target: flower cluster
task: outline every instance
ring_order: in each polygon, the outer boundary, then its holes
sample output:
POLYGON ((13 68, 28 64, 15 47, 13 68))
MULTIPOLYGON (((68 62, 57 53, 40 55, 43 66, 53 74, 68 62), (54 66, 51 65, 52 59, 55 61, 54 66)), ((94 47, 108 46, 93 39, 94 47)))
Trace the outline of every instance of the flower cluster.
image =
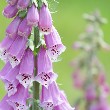
MULTIPOLYGON (((3 11, 3 15, 7 18, 14 18, 12 22, 9 25, 6 30, 6 36, 0 44, 0 58, 6 63, 4 67, 0 72, 0 79, 4 82, 6 91, 7 91, 7 94, 0 103, 0 110, 26 110, 32 107, 32 103, 30 103, 28 107, 26 103, 28 99, 33 97, 29 92, 30 87, 34 85, 31 83, 36 81, 38 82, 42 85, 41 90, 40 97, 36 100, 40 100, 39 105, 41 107, 46 110, 75 110, 69 104, 67 100, 66 96, 59 88, 56 82, 58 75, 55 73, 53 71, 52 63, 57 60, 57 59, 61 53, 65 51, 65 47, 62 43, 59 35, 52 22, 52 18, 46 2, 47 1, 39 0, 38 4, 35 0, 7 0, 8 5, 6 7, 3 11), (37 49, 34 44, 34 50, 31 48, 29 40, 33 36, 32 32, 34 28, 38 29, 39 33, 38 37, 40 45, 37 49), (36 50, 40 50, 37 53, 37 59, 35 59, 36 51, 36 50), (34 74, 35 67, 37 70, 36 77, 34 74), (42 38, 45 42, 45 44, 42 43, 42 38)), ((37 41, 32 41, 35 42, 37 41)), ((37 90, 36 93, 38 92, 37 90)))
POLYGON ((80 41, 75 42, 73 46, 74 49, 78 49, 82 50, 82 53, 72 62, 72 66, 75 67, 73 74, 74 86, 76 88, 82 90, 83 94, 76 102, 76 109, 79 110, 81 101, 85 102, 85 106, 84 110, 110 110, 110 107, 107 101, 108 96, 110 92, 110 88, 106 81, 105 72, 103 68, 103 66, 97 56, 97 52, 102 48, 106 50, 110 50, 110 46, 104 41, 103 36, 104 38, 103 33, 100 27, 101 25, 105 23, 105 19, 101 17, 98 11, 97 11, 93 13, 89 15, 90 14, 85 14, 84 16, 88 23, 85 33, 81 34, 80 39, 80 41))

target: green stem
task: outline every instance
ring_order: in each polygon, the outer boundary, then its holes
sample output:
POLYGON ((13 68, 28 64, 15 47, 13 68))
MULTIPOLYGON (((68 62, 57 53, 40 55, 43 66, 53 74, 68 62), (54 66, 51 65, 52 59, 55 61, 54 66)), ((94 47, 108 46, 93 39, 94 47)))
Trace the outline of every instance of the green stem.
MULTIPOLYGON (((39 50, 39 49, 36 48, 38 44, 39 40, 39 31, 37 27, 34 27, 34 78, 37 74, 37 54, 39 50)), ((33 84, 33 99, 35 100, 39 100, 39 86, 40 84, 38 82, 34 81, 33 84)), ((39 110, 38 107, 37 109, 35 103, 33 103, 32 110, 39 110)))

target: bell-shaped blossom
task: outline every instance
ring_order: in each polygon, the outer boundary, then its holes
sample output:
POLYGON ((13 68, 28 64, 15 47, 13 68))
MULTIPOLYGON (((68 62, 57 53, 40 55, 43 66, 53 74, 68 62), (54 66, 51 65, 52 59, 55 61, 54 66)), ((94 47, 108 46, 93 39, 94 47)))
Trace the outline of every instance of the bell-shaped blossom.
POLYGON ((60 91, 60 96, 63 101, 64 102, 59 105, 54 107, 54 110, 75 110, 75 108, 72 108, 69 103, 64 92, 62 91, 60 91))
POLYGON ((48 35, 46 35, 44 36, 46 45, 47 47, 47 51, 49 56, 52 60, 56 60, 59 55, 63 52, 64 52, 66 48, 65 47, 62 43, 59 35, 56 29, 55 28, 54 26, 52 29, 52 32, 48 35))
POLYGON ((16 77, 19 73, 19 65, 14 68, 10 67, 11 65, 10 66, 9 61, 5 66, 0 73, 0 76, 2 80, 3 80, 5 84, 5 88, 8 93, 9 98, 10 96, 15 94, 17 91, 17 86, 19 83, 17 79, 16 78, 16 77), (7 69, 9 70, 6 70, 7 69))
POLYGON ((25 89, 22 85, 18 85, 17 89, 19 90, 15 93, 17 94, 12 95, 14 96, 9 97, 7 101, 9 104, 10 105, 15 109, 13 110, 26 110, 27 109, 26 102, 26 101, 29 97, 28 89, 25 89))
POLYGON ((34 64, 34 56, 32 51, 28 48, 25 52, 24 56, 23 57, 20 65, 20 69, 19 73, 16 78, 17 78, 22 85, 26 88, 29 86, 33 79, 34 64))
POLYGON ((7 94, 2 100, 0 103, 0 110, 13 110, 13 109, 7 102, 8 98, 7 94))
POLYGON ((46 87, 48 88, 49 84, 50 84, 57 79, 57 76, 54 72, 53 74, 52 63, 50 59, 47 54, 47 52, 45 48, 41 47, 39 52, 38 55, 37 63, 38 73, 35 79, 40 83, 46 87))
POLYGON ((25 17, 22 22, 20 24, 18 30, 18 35, 22 36, 23 37, 27 37, 31 34, 32 28, 31 26, 27 25, 27 19, 25 17))
POLYGON ((16 17, 16 15, 18 11, 17 7, 16 6, 16 5, 11 6, 13 5, 10 5, 6 6, 6 7, 3 11, 3 15, 7 18, 13 18, 15 15, 16 17))
POLYGON ((18 9, 23 10, 24 10, 29 6, 30 0, 18 0, 17 7, 18 9))
POLYGON ((41 31, 42 32, 45 34, 47 34, 51 32, 52 26, 52 18, 50 12, 48 8, 45 4, 43 4, 40 10, 39 15, 39 28, 41 31))
POLYGON ((11 64, 13 68, 20 63, 21 60, 24 54, 25 50, 27 47, 26 48, 27 39, 23 37, 19 36, 18 36, 13 43, 8 52, 9 54, 9 56, 8 57, 11 64))
POLYGON ((0 58, 4 61, 6 62, 8 57, 8 50, 11 46, 15 39, 16 38, 11 38, 6 36, 0 44, 0 58))
POLYGON ((47 110, 53 110, 54 106, 60 105, 62 102, 63 104, 63 102, 60 97, 60 91, 58 87, 55 82, 54 82, 50 84, 48 88, 48 90, 46 87, 42 86, 42 90, 40 98, 40 103, 41 107, 42 107, 47 110))
POLYGON ((32 7, 29 8, 27 15, 27 24, 31 26, 38 26, 39 19, 39 15, 37 7, 33 4, 32 7))
POLYGON ((14 5, 19 1, 17 0, 7 0, 7 1, 10 5, 14 5))
POLYGON ((50 90, 45 87, 43 85, 42 88, 40 100, 40 106, 44 108, 46 110, 53 110, 54 106, 53 101, 51 94, 51 91, 48 91, 50 90))
POLYGON ((48 89, 43 86, 42 87, 41 98, 40 96, 41 100, 40 98, 40 104, 44 109, 49 110, 53 110, 54 106, 60 105, 62 102, 63 104, 63 102, 60 97, 60 91, 56 83, 54 82, 49 85, 48 89))
POLYGON ((12 37, 16 36, 18 29, 19 24, 21 23, 21 19, 18 17, 16 17, 9 25, 6 30, 6 35, 12 38, 12 37))

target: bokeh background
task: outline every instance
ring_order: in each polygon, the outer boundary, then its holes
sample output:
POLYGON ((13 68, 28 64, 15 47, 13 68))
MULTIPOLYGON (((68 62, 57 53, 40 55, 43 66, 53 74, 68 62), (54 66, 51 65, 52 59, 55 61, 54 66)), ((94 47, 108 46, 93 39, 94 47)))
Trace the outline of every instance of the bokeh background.
MULTIPOLYGON (((79 34, 83 32, 85 29, 86 23, 83 19, 83 16, 81 16, 85 13, 89 13, 97 9, 99 9, 101 12, 103 17, 107 18, 108 19, 108 23, 102 27, 105 37, 105 41, 107 41, 110 45, 110 0, 56 0, 59 1, 59 4, 53 4, 52 2, 51 9, 52 7, 58 12, 51 15, 53 15, 53 21, 55 26, 60 34, 61 37, 63 42, 66 46, 67 48, 66 50, 61 57, 62 59, 62 61, 57 63, 54 63, 54 68, 55 72, 59 74, 58 80, 57 81, 59 84, 60 88, 64 90, 66 93, 69 101, 72 105, 73 103, 81 93, 73 88, 71 75, 74 70, 73 69, 70 65, 70 62, 77 56, 79 52, 72 49, 73 42, 75 42, 78 38, 79 34)), ((11 20, 7 19, 2 15, 2 11, 6 4, 5 0, 0 0, 0 42, 5 36, 5 30, 11 20)), ((102 50, 98 53, 98 54, 103 64, 104 64, 107 75, 107 79, 110 85, 110 52, 106 52, 102 50)), ((0 101, 5 94, 5 91, 3 83, 0 80, 0 101)), ((4 64, 1 60, 0 60, 0 68, 1 70, 4 64)))

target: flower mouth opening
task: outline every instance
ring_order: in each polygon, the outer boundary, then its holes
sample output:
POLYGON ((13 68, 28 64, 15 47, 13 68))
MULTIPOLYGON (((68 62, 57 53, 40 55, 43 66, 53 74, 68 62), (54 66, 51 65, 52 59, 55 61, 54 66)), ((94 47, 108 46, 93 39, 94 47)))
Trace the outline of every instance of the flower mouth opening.
POLYGON ((13 68, 19 64, 20 62, 17 58, 16 56, 9 56, 9 60, 11 65, 12 65, 12 69, 13 68))
POLYGON ((17 92, 17 90, 16 86, 11 83, 6 83, 5 88, 8 93, 8 95, 9 97, 13 95, 17 92))
POLYGON ((15 104, 16 110, 26 110, 25 107, 25 105, 23 105, 17 102, 13 103, 15 104))
POLYGON ((34 78, 30 75, 24 74, 18 74, 20 75, 16 75, 18 76, 16 77, 22 85, 26 88, 32 83, 32 78, 34 78))

